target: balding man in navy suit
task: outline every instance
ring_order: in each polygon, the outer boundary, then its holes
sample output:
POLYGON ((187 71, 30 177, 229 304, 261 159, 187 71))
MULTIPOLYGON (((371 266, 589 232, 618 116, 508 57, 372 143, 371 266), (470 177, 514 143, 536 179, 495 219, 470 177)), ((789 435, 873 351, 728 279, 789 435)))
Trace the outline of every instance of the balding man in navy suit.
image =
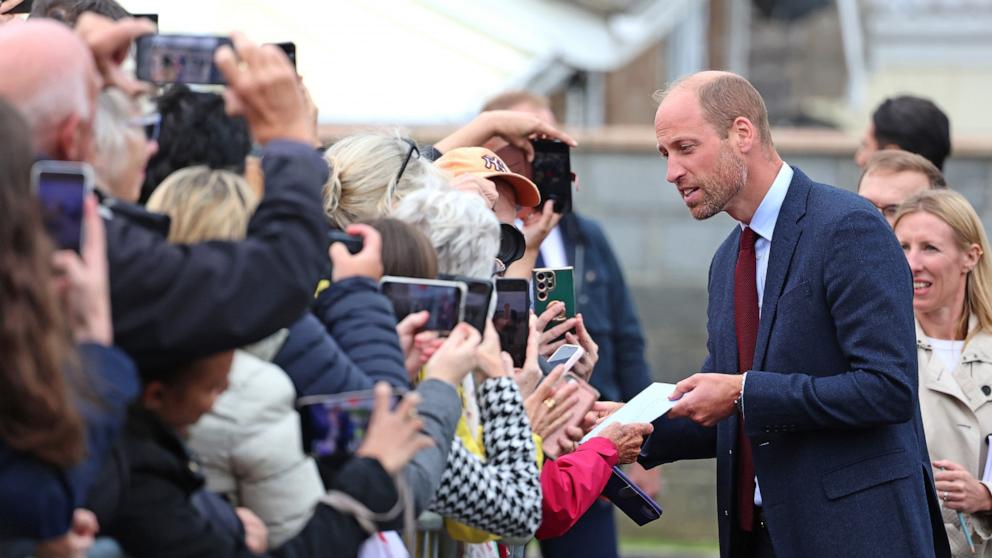
POLYGON ((649 466, 685 459, 717 457, 718 507, 721 557, 929 557, 950 555, 940 518, 919 411, 911 275, 899 244, 878 211, 855 194, 817 183, 782 161, 772 144, 766 110, 759 94, 743 77, 723 72, 703 72, 683 79, 663 93, 655 122, 659 150, 668 162, 668 181, 674 184, 694 218, 704 220, 724 210, 738 222, 713 257, 709 274, 708 355, 701 371, 678 383, 675 407, 655 424, 655 431, 642 452, 641 463, 649 466))

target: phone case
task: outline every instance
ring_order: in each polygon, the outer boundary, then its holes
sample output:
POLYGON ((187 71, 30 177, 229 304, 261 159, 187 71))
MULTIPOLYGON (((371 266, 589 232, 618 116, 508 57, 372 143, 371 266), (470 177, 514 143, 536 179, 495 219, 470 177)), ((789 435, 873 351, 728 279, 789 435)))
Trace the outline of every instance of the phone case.
POLYGON ((660 518, 663 512, 661 506, 646 494, 624 474, 619 467, 614 466, 612 474, 601 496, 608 499, 636 523, 641 526, 660 518))
POLYGON ((535 314, 539 316, 545 311, 550 303, 554 301, 562 301, 565 305, 565 313, 549 323, 546 329, 550 329, 561 322, 576 315, 574 280, 572 267, 564 268, 536 268, 533 273, 534 305, 535 314))

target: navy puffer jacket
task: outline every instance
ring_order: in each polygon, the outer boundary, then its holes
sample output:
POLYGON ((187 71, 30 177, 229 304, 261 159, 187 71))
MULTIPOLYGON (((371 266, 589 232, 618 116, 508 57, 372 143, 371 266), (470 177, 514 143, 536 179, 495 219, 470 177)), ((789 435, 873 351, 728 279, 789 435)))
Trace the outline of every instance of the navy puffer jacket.
POLYGON ((320 293, 311 310, 290 326, 287 340, 273 359, 273 363, 283 368, 293 382, 298 397, 331 394, 372 388, 376 381, 383 380, 395 387, 410 388, 396 329, 396 321, 390 301, 379 293, 376 281, 363 277, 351 277, 335 283, 320 293))

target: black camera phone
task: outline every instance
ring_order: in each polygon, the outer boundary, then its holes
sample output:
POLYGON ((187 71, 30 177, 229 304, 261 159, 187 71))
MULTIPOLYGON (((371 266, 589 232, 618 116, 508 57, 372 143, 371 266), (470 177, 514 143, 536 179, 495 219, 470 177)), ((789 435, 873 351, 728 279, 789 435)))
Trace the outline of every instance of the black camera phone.
MULTIPOLYGON (((25 0, 5 14, 28 14, 32 11, 33 1, 31 0, 25 0)), ((5 3, 11 0, 0 0, 0 8, 5 3)))
POLYGON ((570 147, 562 142, 550 140, 532 140, 535 153, 532 165, 532 180, 537 186, 541 194, 542 204, 548 200, 554 200, 554 212, 559 213, 567 213, 571 211, 572 203, 572 185, 573 179, 570 164, 570 147))
POLYGON ((494 301, 493 297, 495 286, 491 280, 474 278, 465 276, 441 274, 438 279, 453 281, 459 281, 465 283, 467 290, 463 321, 477 329, 480 333, 484 333, 486 322, 491 318, 494 307, 494 301))
POLYGON ((227 36, 154 34, 140 37, 136 40, 136 72, 138 79, 158 84, 176 83, 197 84, 225 84, 226 81, 214 62, 214 53, 220 46, 233 44, 227 36))
POLYGON ((296 50, 296 44, 293 42, 282 42, 273 44, 282 50, 293 65, 294 69, 297 67, 296 50))
POLYGON ((354 255, 360 252, 363 248, 363 237, 359 235, 352 235, 338 229, 329 229, 327 236, 330 245, 339 242, 345 245, 350 254, 354 255))
POLYGON ((529 335, 530 304, 529 297, 530 286, 525 279, 496 279, 496 309, 493 320, 496 329, 500 336, 501 349, 511 354, 515 367, 523 367, 526 356, 527 343, 529 335))

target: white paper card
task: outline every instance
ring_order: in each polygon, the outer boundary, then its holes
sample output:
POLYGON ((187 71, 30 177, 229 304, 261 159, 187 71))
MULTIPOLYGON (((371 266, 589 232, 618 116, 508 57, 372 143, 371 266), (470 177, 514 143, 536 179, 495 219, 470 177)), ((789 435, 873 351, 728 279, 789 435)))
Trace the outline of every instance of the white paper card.
POLYGON ((590 431, 587 435, 583 437, 580 443, 585 442, 593 437, 597 436, 600 431, 609 425, 618 422, 622 424, 639 423, 648 423, 652 422, 672 408, 677 401, 671 401, 667 398, 676 390, 674 384, 656 382, 650 385, 619 409, 590 431))

